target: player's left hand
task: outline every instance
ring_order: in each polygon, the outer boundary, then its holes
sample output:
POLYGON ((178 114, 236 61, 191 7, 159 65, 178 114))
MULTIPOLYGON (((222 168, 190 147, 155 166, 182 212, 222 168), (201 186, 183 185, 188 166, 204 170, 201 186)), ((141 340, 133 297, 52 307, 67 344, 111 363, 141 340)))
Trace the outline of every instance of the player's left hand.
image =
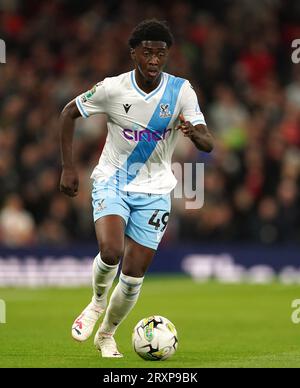
POLYGON ((185 137, 193 138, 191 137, 194 135, 195 127, 189 122, 191 121, 186 121, 183 115, 181 113, 179 116, 180 124, 174 129, 179 130, 181 130, 185 137))

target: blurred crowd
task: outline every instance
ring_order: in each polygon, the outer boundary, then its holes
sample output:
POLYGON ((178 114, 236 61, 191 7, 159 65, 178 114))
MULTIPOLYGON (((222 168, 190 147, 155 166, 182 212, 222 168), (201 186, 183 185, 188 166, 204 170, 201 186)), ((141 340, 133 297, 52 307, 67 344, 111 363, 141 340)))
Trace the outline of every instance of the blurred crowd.
POLYGON ((300 242, 299 186, 300 174, 300 64, 293 64, 291 43, 293 39, 300 38, 300 1, 290 0, 150 1, 68 1, 2 0, 0 4, 0 38, 5 40, 7 48, 7 64, 0 64, 0 244, 15 246, 38 244, 67 244, 78 241, 95 241, 90 198, 90 175, 100 156, 106 137, 105 116, 94 116, 88 120, 78 119, 76 126, 74 152, 80 177, 80 192, 74 200, 66 197, 58 191, 61 168, 58 137, 58 121, 60 112, 66 103, 107 76, 113 76, 132 69, 127 40, 133 27, 141 20, 154 17, 167 20, 175 36, 176 44, 172 49, 167 72, 189 79, 197 92, 201 108, 214 135, 216 144, 211 155, 198 152, 191 142, 183 138, 179 141, 174 158, 177 163, 205 163, 205 206, 198 210, 186 209, 185 200, 173 199, 173 210, 164 242, 185 241, 250 241, 272 244, 278 242, 300 242))

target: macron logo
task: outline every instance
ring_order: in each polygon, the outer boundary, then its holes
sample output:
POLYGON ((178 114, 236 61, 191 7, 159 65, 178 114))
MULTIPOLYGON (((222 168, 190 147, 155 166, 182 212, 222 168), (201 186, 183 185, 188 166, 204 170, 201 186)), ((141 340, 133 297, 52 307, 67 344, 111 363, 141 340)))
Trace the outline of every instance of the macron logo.
POLYGON ((128 104, 123 104, 123 106, 125 110, 126 114, 127 114, 129 110, 132 105, 128 104))
POLYGON ((162 133, 159 131, 152 131, 148 129, 138 131, 138 130, 127 129, 123 129, 123 136, 128 140, 132 140, 136 142, 140 142, 142 141, 146 142, 150 142, 154 141, 157 142, 161 140, 165 140, 169 137, 170 133, 172 130, 170 127, 169 129, 165 129, 162 133))

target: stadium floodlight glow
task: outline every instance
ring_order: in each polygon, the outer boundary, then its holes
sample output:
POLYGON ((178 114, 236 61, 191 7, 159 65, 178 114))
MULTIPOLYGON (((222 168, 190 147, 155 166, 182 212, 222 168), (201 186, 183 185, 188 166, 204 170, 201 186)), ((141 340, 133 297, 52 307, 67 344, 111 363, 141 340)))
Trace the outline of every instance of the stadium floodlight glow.
POLYGON ((0 324, 5 324, 6 322, 6 306, 5 301, 0 299, 0 324))
POLYGON ((6 45, 4 40, 0 39, 0 63, 6 63, 6 45))

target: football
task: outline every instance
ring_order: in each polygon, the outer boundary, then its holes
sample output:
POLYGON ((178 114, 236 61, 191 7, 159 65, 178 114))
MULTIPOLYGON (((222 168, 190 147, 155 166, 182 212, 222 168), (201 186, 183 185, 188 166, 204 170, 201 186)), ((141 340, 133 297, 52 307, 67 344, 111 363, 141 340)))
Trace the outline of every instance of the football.
POLYGON ((138 322, 133 331, 132 338, 132 342, 134 350, 140 357, 146 360, 158 361, 159 360, 165 360, 171 357, 176 352, 178 345, 177 331, 173 323, 166 318, 161 316, 151 316, 143 319, 138 322))

